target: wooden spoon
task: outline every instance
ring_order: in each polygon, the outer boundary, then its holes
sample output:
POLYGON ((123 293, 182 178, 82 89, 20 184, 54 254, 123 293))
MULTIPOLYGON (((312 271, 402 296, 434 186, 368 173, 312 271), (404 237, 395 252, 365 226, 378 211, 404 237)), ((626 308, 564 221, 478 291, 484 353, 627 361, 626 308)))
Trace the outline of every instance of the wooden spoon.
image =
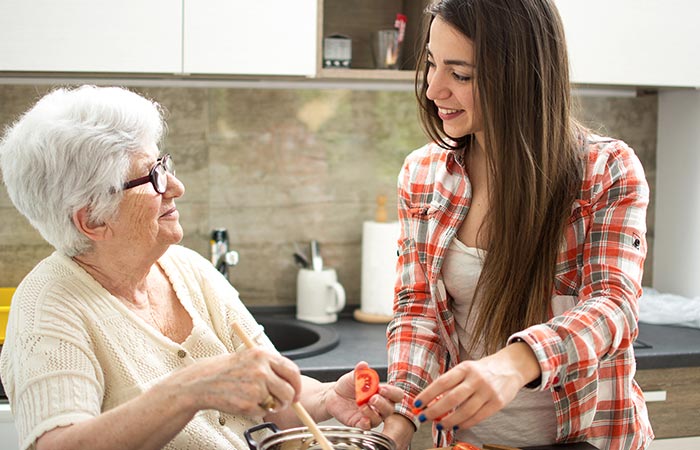
MULTIPOLYGON (((297 416, 308 428, 312 433, 323 450, 334 450, 331 444, 321 431, 313 419, 306 410, 301 403, 297 402, 292 403, 292 407, 297 416)), ((234 322, 232 326, 235 333, 239 336, 246 346, 247 348, 252 349, 258 345, 251 339, 237 322, 234 322)))

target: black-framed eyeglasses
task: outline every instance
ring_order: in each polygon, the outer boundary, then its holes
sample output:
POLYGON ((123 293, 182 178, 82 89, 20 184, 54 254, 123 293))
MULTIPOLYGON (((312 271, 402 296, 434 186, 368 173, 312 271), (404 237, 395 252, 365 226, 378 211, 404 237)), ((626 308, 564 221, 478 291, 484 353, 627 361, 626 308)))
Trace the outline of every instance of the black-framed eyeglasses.
POLYGON ((125 190, 151 182, 156 192, 163 194, 167 188, 167 173, 175 175, 174 163, 170 155, 166 154, 157 160, 156 164, 152 167, 147 176, 141 177, 124 183, 122 189, 125 190))

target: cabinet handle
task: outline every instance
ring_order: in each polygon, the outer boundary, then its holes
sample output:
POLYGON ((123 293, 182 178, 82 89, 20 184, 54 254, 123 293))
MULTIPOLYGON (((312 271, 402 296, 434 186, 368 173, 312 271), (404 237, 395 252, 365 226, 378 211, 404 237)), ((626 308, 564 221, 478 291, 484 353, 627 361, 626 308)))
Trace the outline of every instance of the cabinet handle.
POLYGON ((653 402, 662 402, 666 401, 667 397, 667 392, 664 390, 658 390, 654 391, 644 391, 643 396, 646 403, 653 402))

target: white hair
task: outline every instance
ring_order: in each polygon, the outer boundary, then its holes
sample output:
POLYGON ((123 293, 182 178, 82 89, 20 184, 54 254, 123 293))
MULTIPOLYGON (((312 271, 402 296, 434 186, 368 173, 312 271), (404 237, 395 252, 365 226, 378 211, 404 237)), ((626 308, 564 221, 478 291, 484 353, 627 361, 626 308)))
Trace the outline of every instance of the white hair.
POLYGON ((6 131, 0 143, 0 167, 9 196, 15 206, 53 247, 69 256, 79 255, 91 249, 92 242, 76 228, 72 220, 73 214, 84 207, 88 207, 88 218, 92 224, 101 224, 116 214, 122 195, 122 187, 128 175, 133 156, 143 151, 145 146, 159 142, 165 129, 161 107, 156 103, 128 90, 116 87, 83 86, 75 89, 56 89, 42 98, 6 131))

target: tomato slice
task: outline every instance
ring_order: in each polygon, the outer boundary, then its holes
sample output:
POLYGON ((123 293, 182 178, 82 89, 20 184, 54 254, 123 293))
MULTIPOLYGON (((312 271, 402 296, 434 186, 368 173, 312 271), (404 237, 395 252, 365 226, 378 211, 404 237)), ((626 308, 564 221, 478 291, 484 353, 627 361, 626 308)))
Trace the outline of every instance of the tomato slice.
POLYGON ((372 396, 378 392, 379 388, 379 375, 375 370, 368 367, 368 368, 355 369, 355 392, 356 404, 360 406, 367 403, 372 396))
POLYGON ((458 442, 454 445, 453 450, 481 450, 480 448, 472 444, 465 442, 458 442))

